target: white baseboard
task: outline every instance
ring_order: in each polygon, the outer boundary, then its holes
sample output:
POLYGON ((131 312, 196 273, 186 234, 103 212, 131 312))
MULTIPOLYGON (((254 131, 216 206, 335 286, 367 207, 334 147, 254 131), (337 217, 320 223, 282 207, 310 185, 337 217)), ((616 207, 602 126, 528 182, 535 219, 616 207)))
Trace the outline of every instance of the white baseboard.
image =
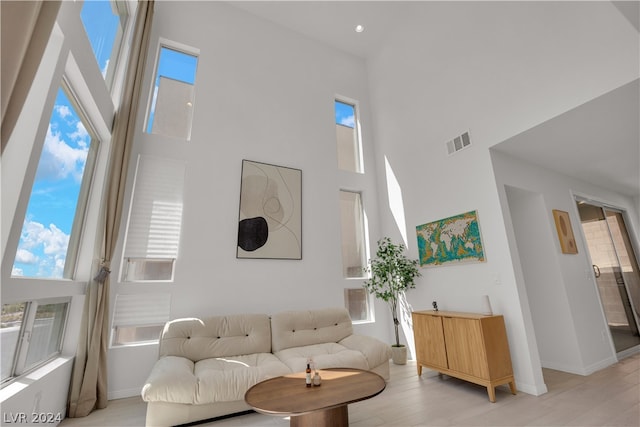
POLYGON ((131 389, 120 390, 110 391, 108 393, 108 400, 113 400, 133 397, 140 396, 141 394, 141 389, 139 388, 133 388, 131 389))
POLYGON ((542 366, 545 368, 552 369, 577 375, 586 376, 612 365, 618 362, 617 358, 613 356, 607 358, 590 365, 582 367, 578 367, 574 365, 566 365, 566 364, 550 362, 546 361, 542 361, 542 366))
POLYGON ((516 387, 518 391, 535 396, 539 396, 547 392, 548 390, 545 384, 537 385, 533 384, 523 383, 516 381, 516 387))

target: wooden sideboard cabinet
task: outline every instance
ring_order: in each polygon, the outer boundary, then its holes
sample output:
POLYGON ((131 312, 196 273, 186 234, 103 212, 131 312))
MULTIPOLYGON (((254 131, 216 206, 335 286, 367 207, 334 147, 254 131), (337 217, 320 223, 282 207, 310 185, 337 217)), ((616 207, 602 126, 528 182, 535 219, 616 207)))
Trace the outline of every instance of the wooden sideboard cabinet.
POLYGON ((418 375, 421 375, 423 366, 441 373, 481 385, 487 387, 490 402, 495 402, 495 386, 508 384, 513 395, 517 393, 512 367, 504 320, 502 315, 492 315, 488 316, 479 314, 428 310, 412 312, 412 317, 415 342, 418 375))

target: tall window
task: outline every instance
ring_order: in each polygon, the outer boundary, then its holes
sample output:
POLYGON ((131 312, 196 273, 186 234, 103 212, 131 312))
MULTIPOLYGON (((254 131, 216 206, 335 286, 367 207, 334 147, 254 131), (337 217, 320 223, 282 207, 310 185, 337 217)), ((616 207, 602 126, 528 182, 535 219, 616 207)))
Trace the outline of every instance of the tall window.
POLYGON ((92 47, 93 52, 103 77, 109 88, 113 82, 118 56, 120 52, 121 42, 128 18, 127 9, 123 1, 105 0, 92 0, 84 2, 81 13, 81 19, 86 32, 92 47))
POLYGON ((336 100, 335 107, 337 149, 338 167, 342 170, 359 173, 363 173, 360 145, 360 139, 358 129, 358 123, 356 105, 336 100))
POLYGON ((98 141, 91 133, 85 119, 81 116, 67 85, 63 84, 58 92, 48 128, 29 202, 12 271, 12 276, 52 278, 71 278, 75 265, 75 253, 79 241, 97 150, 98 141))
POLYGON ((161 46, 155 80, 152 100, 148 117, 146 132, 188 140, 190 139, 194 97, 194 87, 198 57, 166 46, 161 46))
POLYGON ((125 244, 124 253, 122 281, 169 281, 173 279, 174 264, 178 254, 181 226, 183 202, 183 189, 185 170, 184 162, 142 155, 138 160, 125 244))
POLYGON ((366 265, 366 249, 364 213, 360 193, 341 190, 340 195, 341 225, 342 253, 343 278, 361 278, 365 277, 364 268, 366 265))

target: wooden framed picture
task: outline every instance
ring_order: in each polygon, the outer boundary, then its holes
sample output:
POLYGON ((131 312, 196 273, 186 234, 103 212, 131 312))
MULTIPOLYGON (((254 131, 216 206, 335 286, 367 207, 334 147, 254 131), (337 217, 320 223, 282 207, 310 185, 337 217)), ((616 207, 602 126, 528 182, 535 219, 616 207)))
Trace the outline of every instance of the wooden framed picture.
POLYGON ((554 209, 553 214, 557 232, 561 248, 562 253, 569 254, 577 254, 578 250, 577 247, 568 212, 554 209))

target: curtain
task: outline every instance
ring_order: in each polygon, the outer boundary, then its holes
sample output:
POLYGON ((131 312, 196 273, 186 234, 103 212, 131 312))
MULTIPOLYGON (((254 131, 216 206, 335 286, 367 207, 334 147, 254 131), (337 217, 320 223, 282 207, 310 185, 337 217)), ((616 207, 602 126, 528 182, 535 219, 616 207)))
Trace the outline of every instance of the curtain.
POLYGON ((1 81, 0 93, 1 97, 1 152, 3 152, 23 106, 46 47, 56 20, 61 1, 5 1, 0 1, 1 29, 1 46, 2 56, 0 77, 1 81))
POLYGON ((103 227, 100 243, 96 245, 100 250, 98 272, 88 285, 85 300, 81 330, 74 364, 69 395, 67 416, 72 417, 84 417, 93 411, 107 406, 107 358, 109 331, 109 281, 110 265, 118 237, 129 159, 135 133, 135 119, 137 115, 142 80, 149 42, 154 5, 153 0, 138 1, 138 9, 129 59, 129 64, 125 78, 121 105, 115 115, 104 208, 100 223, 103 227))

